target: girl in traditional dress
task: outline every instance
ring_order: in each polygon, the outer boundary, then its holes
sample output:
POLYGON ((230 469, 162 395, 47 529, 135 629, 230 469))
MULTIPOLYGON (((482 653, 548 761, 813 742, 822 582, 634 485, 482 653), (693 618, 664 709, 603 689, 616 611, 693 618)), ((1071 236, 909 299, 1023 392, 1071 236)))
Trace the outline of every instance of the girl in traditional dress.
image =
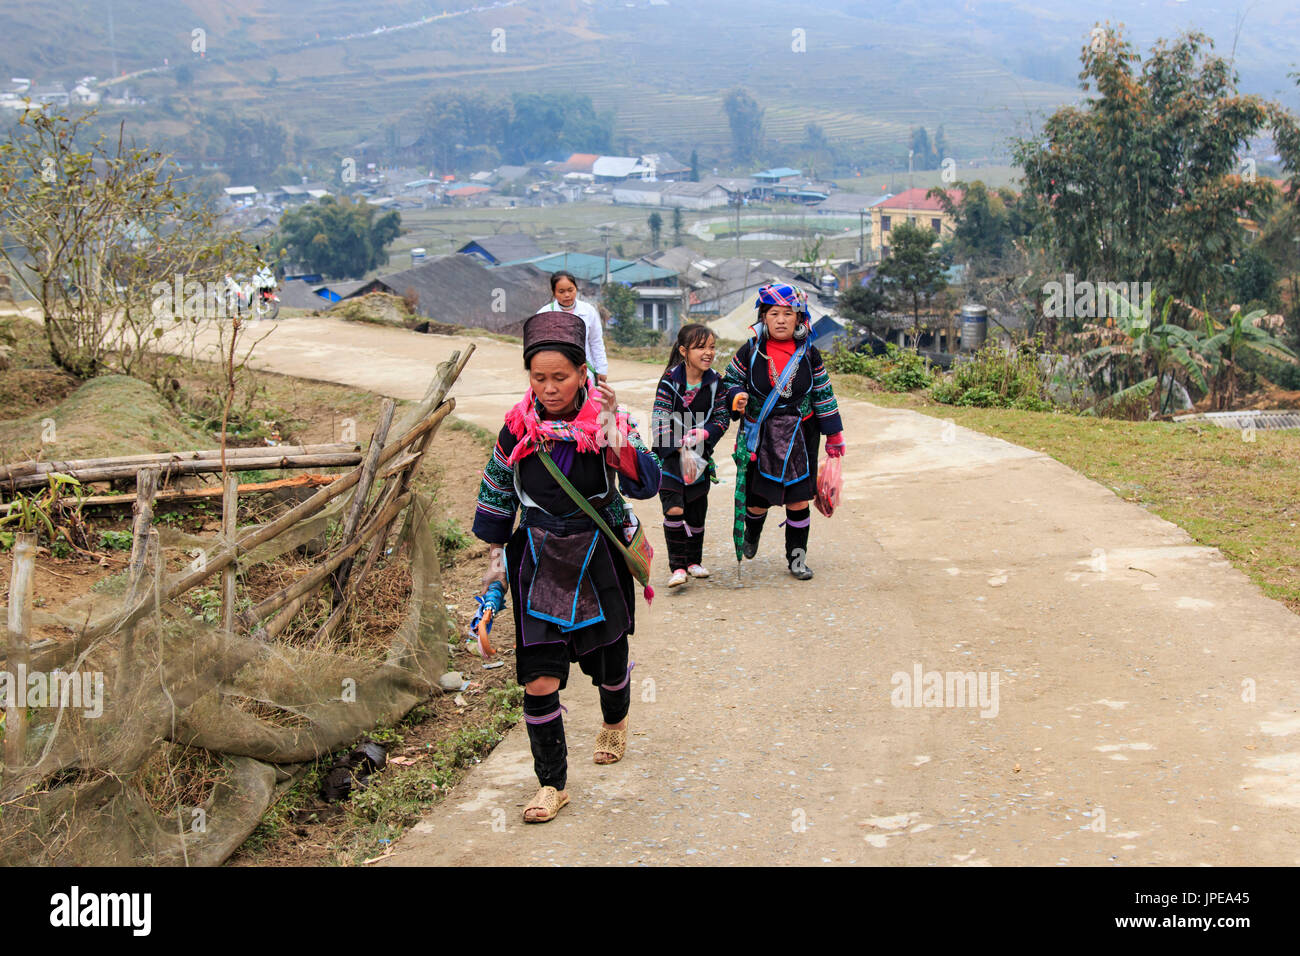
POLYGON ((562 311, 574 314, 583 320, 586 330, 584 347, 587 363, 598 384, 605 384, 608 372, 608 364, 603 339, 603 323, 597 308, 578 297, 577 279, 568 271, 557 271, 551 275, 550 283, 554 299, 540 311, 562 311))
POLYGON ((584 356, 586 329, 578 316, 561 311, 537 313, 524 324, 524 359, 531 385, 522 400, 509 411, 482 479, 472 532, 490 545, 490 567, 483 584, 506 583, 515 615, 517 680, 525 687, 524 713, 540 789, 524 811, 525 822, 547 822, 566 804, 567 751, 559 691, 565 687, 573 660, 598 688, 603 722, 593 757, 598 764, 616 763, 625 753, 630 692, 629 635, 634 632, 634 580, 620 548, 607 537, 606 529, 620 535, 632 519, 615 485, 615 474, 624 495, 641 500, 655 496, 661 479, 658 461, 638 438, 633 421, 617 409, 615 395, 608 385, 590 386, 584 356), (603 518, 605 529, 592 520, 576 496, 603 518), (519 527, 513 528, 516 510, 522 511, 519 527))
POLYGON ((733 410, 742 410, 750 459, 745 478, 745 526, 743 556, 754 558, 769 507, 785 507, 785 556, 792 575, 802 581, 814 577, 806 562, 810 517, 809 502, 815 497, 820 438, 826 436, 826 455, 839 458, 845 451, 841 420, 833 391, 819 352, 810 342, 811 326, 804 292, 788 284, 762 286, 757 297, 758 319, 755 335, 736 352, 723 378, 733 410))
POLYGON ((653 414, 654 453, 660 458, 663 475, 659 493, 664 515, 664 530, 670 573, 668 585, 671 589, 685 583, 689 577, 708 578, 709 572, 702 564, 704 529, 712 478, 712 451, 731 423, 726 389, 712 365, 716 354, 716 336, 707 326, 695 323, 681 327, 656 393, 653 414), (682 448, 693 449, 707 464, 695 475, 683 475, 682 448))

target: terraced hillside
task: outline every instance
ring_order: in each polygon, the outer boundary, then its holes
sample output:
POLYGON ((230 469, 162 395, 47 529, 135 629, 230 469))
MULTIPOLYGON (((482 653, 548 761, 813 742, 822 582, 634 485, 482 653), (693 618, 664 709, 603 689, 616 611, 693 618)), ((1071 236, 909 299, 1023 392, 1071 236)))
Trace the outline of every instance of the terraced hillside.
MULTIPOLYGON (((1165 3, 1156 11, 1104 2, 1084 8, 1058 0, 968 0, 938 4, 913 0, 793 4, 767 0, 436 0, 432 3, 403 0, 233 0, 215 5, 193 0, 75 0, 65 3, 8 0, 5 13, 15 26, 0 32, 0 67, 39 81, 111 72, 111 61, 155 107, 133 111, 132 121, 147 122, 183 121, 216 104, 264 112, 305 133, 317 147, 342 150, 391 128, 410 130, 413 110, 438 87, 478 86, 494 91, 577 91, 590 94, 598 109, 615 112, 615 147, 699 148, 705 160, 724 158, 730 140, 721 101, 728 88, 746 86, 765 109, 766 134, 780 143, 798 143, 808 122, 819 122, 831 139, 859 141, 888 163, 904 160, 911 128, 944 126, 950 149, 960 159, 1006 156, 1006 137, 1025 131, 1044 110, 1076 97, 1077 55, 1096 21, 1134 19, 1130 34, 1144 46, 1157 36, 1172 36, 1199 15, 1213 33, 1224 12, 1165 3), (202 56, 192 51, 194 29, 204 29, 202 56), (174 71, 187 64, 192 80, 174 71), (112 46, 106 14, 113 11, 112 46)), ((1229 20, 1217 33, 1221 48, 1236 43, 1243 76, 1267 76, 1270 94, 1291 87, 1284 74, 1300 57, 1294 32, 1282 28, 1300 0, 1281 0, 1262 11, 1253 7, 1237 32, 1229 20)))

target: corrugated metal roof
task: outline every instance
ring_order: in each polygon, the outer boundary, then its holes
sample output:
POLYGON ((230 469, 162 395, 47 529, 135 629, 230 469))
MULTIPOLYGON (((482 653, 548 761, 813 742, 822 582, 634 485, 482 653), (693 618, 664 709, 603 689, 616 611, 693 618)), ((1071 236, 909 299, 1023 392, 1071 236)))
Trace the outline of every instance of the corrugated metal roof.
POLYGON ((1174 421, 1178 422, 1193 421, 1201 421, 1221 427, 1243 429, 1252 428, 1266 430, 1300 428, 1300 410, 1242 410, 1204 413, 1191 415, 1175 416, 1174 421))
POLYGON ((664 184, 662 192, 667 195, 695 196, 699 197, 707 195, 711 191, 716 189, 726 191, 720 184, 713 182, 697 182, 683 181, 664 184))
POLYGON ((667 182, 634 180, 614 184, 613 188, 615 192, 625 191, 646 192, 663 192, 665 188, 675 184, 667 182))
MULTIPOLYGON (((568 271, 578 278, 587 281, 603 279, 605 267, 604 257, 581 253, 556 253, 515 262, 504 263, 496 268, 502 268, 513 265, 532 265, 548 274, 560 271, 568 271)), ((611 272, 632 264, 630 260, 619 259, 611 257, 608 264, 611 272)))
POLYGON ((863 209, 869 209, 886 201, 891 198, 889 194, 872 195, 868 193, 841 192, 830 195, 827 199, 812 206, 815 211, 824 212, 843 212, 856 214, 863 209))
POLYGON ((633 157, 607 156, 601 156, 592 164, 591 171, 595 176, 612 177, 620 178, 640 173, 652 172, 651 167, 643 166, 639 158, 633 157))
POLYGON ((675 271, 647 263, 638 261, 634 262, 615 270, 611 262, 610 280, 626 284, 633 284, 659 280, 673 277, 677 275, 675 271))

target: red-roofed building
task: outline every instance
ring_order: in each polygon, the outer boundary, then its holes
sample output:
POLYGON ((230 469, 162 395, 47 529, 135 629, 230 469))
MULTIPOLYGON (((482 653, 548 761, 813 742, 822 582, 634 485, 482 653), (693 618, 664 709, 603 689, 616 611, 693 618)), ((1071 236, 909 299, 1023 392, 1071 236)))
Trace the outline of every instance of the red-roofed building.
POLYGON ((590 154, 574 153, 569 158, 562 166, 562 172, 571 172, 592 173, 594 164, 599 157, 597 154, 590 154))
POLYGON ((477 185, 464 185, 445 190, 444 196, 453 201, 458 201, 471 200, 485 195, 492 191, 489 187, 477 185))
MULTIPOLYGON (((929 188, 912 188, 891 197, 871 208, 872 228, 870 241, 872 258, 876 260, 883 259, 888 253, 890 231, 899 223, 908 222, 934 230, 937 239, 952 235, 955 228, 955 218, 945 212, 938 198, 928 196, 929 188)), ((960 204, 963 194, 961 190, 950 189, 945 191, 954 204, 960 204)))

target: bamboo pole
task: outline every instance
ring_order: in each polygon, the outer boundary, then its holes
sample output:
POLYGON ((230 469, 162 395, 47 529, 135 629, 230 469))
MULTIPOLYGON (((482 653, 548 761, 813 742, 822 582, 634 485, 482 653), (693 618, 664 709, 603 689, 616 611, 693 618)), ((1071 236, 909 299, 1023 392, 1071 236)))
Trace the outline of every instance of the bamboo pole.
POLYGON ((386 479, 399 472, 409 467, 422 456, 422 452, 413 452, 402 456, 400 459, 388 465, 382 473, 376 477, 380 479, 386 479))
MULTIPOLYGON (((385 399, 381 411, 380 421, 373 435, 357 487, 343 525, 341 540, 345 545, 350 542, 356 531, 370 492, 378 464, 379 455, 384 447, 396 407, 393 399, 385 399)), ((351 558, 340 565, 333 578, 333 605, 337 606, 342 599, 352 563, 351 558)))
POLYGON ((31 617, 37 536, 34 532, 21 532, 16 535, 13 547, 8 602, 8 665, 11 672, 11 695, 7 701, 4 750, 5 776, 11 780, 19 774, 26 761, 27 722, 25 701, 26 675, 29 661, 28 642, 31 630, 31 617))
MULTIPOLYGON (((375 539, 368 550, 366 559, 359 572, 350 576, 348 586, 341 602, 337 603, 327 620, 318 630, 313 638, 313 643, 319 644, 329 639, 341 623, 352 599, 355 595, 361 583, 374 567, 381 543, 380 539, 375 539)), ((389 480, 380 494, 370 514, 375 515, 380 514, 394 498, 398 487, 398 482, 389 480)))
MULTIPOLYGON (((289 455, 276 455, 272 449, 262 449, 261 456, 247 456, 229 461, 224 469, 220 461, 208 459, 165 463, 162 467, 166 477, 187 476, 222 472, 223 470, 271 470, 294 468, 346 467, 358 465, 363 458, 360 452, 289 455)), ((83 484, 135 477, 138 465, 112 465, 93 468, 83 468, 69 474, 83 484)), ((6 486, 18 490, 44 486, 49 478, 45 473, 12 479, 6 486)))
MULTIPOLYGON (((136 624, 132 623, 122 629, 122 640, 115 686, 118 699, 125 700, 134 685, 132 670, 134 663, 134 643, 136 624)), ((155 580, 162 561, 159 530, 151 526, 147 530, 143 547, 145 559, 139 571, 133 571, 128 593, 134 595, 142 583, 145 565, 149 567, 155 580)))
MULTIPOLYGON (((385 528, 384 533, 376 538, 370 547, 360 573, 352 576, 342 601, 338 602, 327 620, 314 636, 314 643, 320 643, 330 638, 341 624, 348 606, 359 590, 361 583, 374 567, 384 548, 389 530, 385 528)), ((401 471, 410 470, 397 479, 389 482, 385 489, 385 498, 404 490, 411 472, 417 467, 424 454, 423 448, 436 433, 436 429, 427 433, 420 451, 406 454, 387 468, 381 477, 387 477, 401 471)), ((383 505, 382 499, 377 506, 383 505)))
POLYGON ((263 641, 271 640, 284 630, 292 620, 313 597, 310 591, 295 599, 277 612, 264 628, 255 629, 252 636, 263 641))
MULTIPOLYGON (((82 470, 117 466, 133 469, 154 465, 164 466, 175 463, 210 460, 220 461, 221 449, 158 453, 90 459, 29 461, 0 466, 0 486, 13 479, 49 474, 53 472, 72 473, 82 470)), ((360 446, 355 441, 293 446, 262 446, 227 449, 227 461, 263 457, 274 454, 293 456, 324 454, 340 454, 360 451, 360 446)))
MULTIPOLYGON (((175 578, 158 597, 160 601, 170 600, 196 586, 234 560, 239 552, 246 552, 284 532, 288 528, 323 509, 329 501, 351 489, 359 481, 360 471, 358 467, 319 490, 309 498, 274 521, 252 528, 232 547, 223 547, 210 554, 204 567, 175 578)), ((146 596, 122 616, 107 618, 87 628, 72 641, 63 642, 45 651, 37 661, 41 666, 81 653, 90 644, 112 630, 129 625, 147 614, 152 606, 150 596, 146 596)), ((385 447, 379 458, 379 464, 383 465, 397 455, 408 445, 434 430, 456 406, 454 400, 446 400, 396 441, 385 447)), ((465 365, 463 359, 453 370, 457 372, 465 365)), ((439 391, 444 395, 449 385, 448 381, 439 391)))
MULTIPOLYGON (((294 488, 314 488, 331 483, 339 479, 341 475, 303 474, 268 482, 259 482, 239 484, 238 491, 241 496, 262 492, 294 488)), ((154 498, 155 505, 166 503, 181 505, 200 502, 213 498, 221 498, 224 494, 224 487, 203 487, 205 488, 159 491, 154 498)), ((130 495, 97 495, 80 499, 64 498, 60 500, 69 504, 79 504, 81 508, 120 508, 136 502, 130 495)), ((0 504, 0 513, 12 506, 0 504)))
POLYGON ((132 549, 129 567, 129 588, 133 590, 145 563, 148 532, 152 525, 154 503, 156 498, 161 470, 160 466, 152 465, 139 470, 137 474, 137 492, 135 500, 135 517, 133 527, 132 549))
MULTIPOLYGON (((392 480, 396 482, 396 495, 406 495, 424 453, 435 432, 431 430, 423 435, 415 449, 414 458, 410 466, 394 476, 392 480)), ((374 546, 380 554, 385 550, 385 545, 395 519, 395 515, 384 528, 374 546)))
MULTIPOLYGON (((238 481, 234 473, 229 473, 225 476, 223 493, 222 539, 227 547, 234 547, 236 539, 238 496, 238 481)), ((222 629, 228 632, 233 631, 233 626, 236 596, 236 562, 232 562, 222 570, 222 629)))

